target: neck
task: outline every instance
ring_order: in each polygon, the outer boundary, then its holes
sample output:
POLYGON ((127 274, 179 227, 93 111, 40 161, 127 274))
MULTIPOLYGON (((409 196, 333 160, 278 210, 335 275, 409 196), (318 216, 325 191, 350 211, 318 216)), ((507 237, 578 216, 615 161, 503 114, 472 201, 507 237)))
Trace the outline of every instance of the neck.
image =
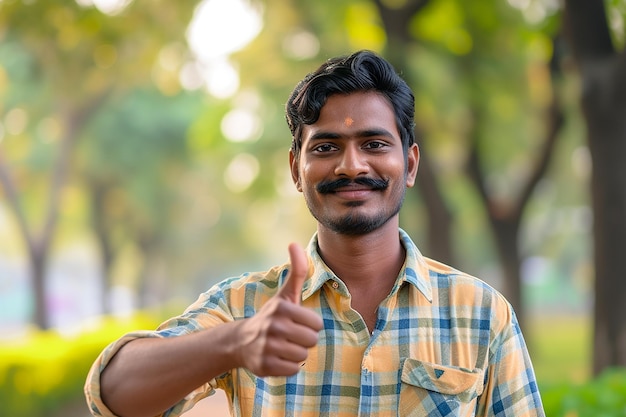
POLYGON ((392 219, 383 226, 375 231, 365 235, 354 236, 338 234, 318 224, 318 242, 320 254, 324 261, 343 282, 347 285, 350 290, 356 289, 363 290, 367 289, 378 290, 385 288, 391 288, 404 262, 405 252, 399 237, 398 223, 392 219))

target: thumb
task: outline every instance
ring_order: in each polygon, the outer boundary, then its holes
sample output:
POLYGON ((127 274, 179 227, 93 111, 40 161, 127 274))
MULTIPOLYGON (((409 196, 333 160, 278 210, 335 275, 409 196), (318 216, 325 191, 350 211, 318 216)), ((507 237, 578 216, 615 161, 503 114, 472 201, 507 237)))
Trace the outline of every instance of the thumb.
POLYGON ((291 301, 300 305, 302 288, 307 276, 308 268, 308 259, 304 251, 301 246, 295 243, 291 243, 288 247, 291 265, 288 276, 278 294, 278 296, 291 301))

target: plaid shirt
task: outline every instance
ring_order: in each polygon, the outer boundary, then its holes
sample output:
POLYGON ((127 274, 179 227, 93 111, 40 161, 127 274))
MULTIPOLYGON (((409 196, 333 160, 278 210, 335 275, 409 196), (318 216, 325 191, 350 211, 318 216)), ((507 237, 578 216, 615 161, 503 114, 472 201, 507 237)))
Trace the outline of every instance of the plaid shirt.
MULTIPOLYGON (((317 237, 313 237, 307 249, 311 260, 309 276, 303 287, 302 305, 314 310, 323 317, 324 329, 320 332, 318 345, 310 350, 308 357, 298 374, 290 377, 257 377, 246 369, 234 369, 210 381, 190 394, 162 416, 177 416, 217 389, 224 389, 235 416, 495 416, 545 416, 531 363, 515 316, 508 302, 497 292, 482 281, 422 256, 407 234, 400 229, 400 237, 406 250, 406 261, 391 292, 379 307, 376 326, 371 334, 360 315, 350 307, 350 295, 344 283, 325 265, 317 251, 317 237)), ((180 316, 167 321, 155 332, 134 332, 108 346, 94 364, 85 388, 93 415, 113 416, 99 398, 99 374, 118 349, 129 341, 139 337, 172 337, 213 327, 221 323, 251 317, 278 290, 288 273, 288 264, 260 273, 251 273, 223 281, 204 294, 180 316)))

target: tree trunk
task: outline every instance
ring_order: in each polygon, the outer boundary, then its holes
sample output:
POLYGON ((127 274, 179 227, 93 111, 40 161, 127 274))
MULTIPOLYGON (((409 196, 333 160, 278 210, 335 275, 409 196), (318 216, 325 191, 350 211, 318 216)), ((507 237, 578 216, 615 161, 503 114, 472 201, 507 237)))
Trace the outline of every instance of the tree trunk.
POLYGON ((592 83, 595 87, 586 92, 581 103, 587 122, 588 141, 592 162, 591 190, 593 214, 594 259, 596 279, 595 283, 594 324, 594 373, 599 373, 605 368, 611 366, 626 366, 626 303, 622 302, 626 291, 626 257, 623 252, 626 247, 626 165, 624 161, 626 154, 626 93, 624 83, 626 72, 622 59, 621 65, 614 61, 605 63, 606 67, 593 75, 587 70, 587 81, 592 83), (606 97, 614 95, 613 99, 607 102, 606 97), (606 72, 613 72, 613 76, 607 76, 606 72), (621 90, 621 99, 616 93, 621 90))
MULTIPOLYGON (((427 139, 419 125, 420 120, 416 119, 416 141, 420 147, 421 155, 418 175, 416 180, 419 192, 423 199, 428 216, 427 244, 428 256, 448 264, 454 264, 454 260, 452 240, 452 216, 437 182, 435 173, 427 155, 427 139)), ((402 8, 389 8, 384 1, 377 0, 376 3, 388 37, 385 55, 389 61, 401 74, 414 91, 418 89, 414 80, 409 79, 411 73, 408 69, 407 53, 414 42, 409 31, 409 25, 411 20, 416 13, 428 4, 428 0, 419 0, 407 1, 402 8)))
POLYGON ((526 311, 522 297, 521 272, 521 265, 522 259, 518 242, 521 217, 521 215, 501 219, 490 216, 489 220, 494 237, 497 250, 504 278, 504 287, 502 291, 506 296, 516 313, 520 327, 525 328, 526 311))
POLYGON ((596 375, 606 368, 612 366, 626 366, 626 304, 623 300, 626 289, 626 257, 623 252, 626 247, 626 165, 624 161, 626 154, 626 52, 617 53, 611 40, 603 1, 566 0, 564 17, 568 36, 581 76, 582 86, 581 106, 587 125, 587 138, 592 161, 591 188, 593 219, 595 282, 593 370, 596 375))
POLYGON ((97 180, 92 180, 88 182, 90 188, 91 202, 91 218, 94 231, 100 254, 100 298, 101 310, 103 314, 109 314, 111 311, 108 297, 110 292, 111 282, 111 277, 110 275, 114 257, 113 248, 110 236, 110 228, 107 224, 107 217, 105 211, 105 201, 107 190, 107 186, 97 180))
POLYGON ((30 257, 32 287, 33 287, 34 296, 33 311, 33 321, 39 328, 44 329, 51 327, 50 317, 48 313, 48 306, 46 296, 46 279, 47 255, 49 251, 46 249, 44 250, 37 250, 32 253, 30 257))
MULTIPOLYGON (((626 366, 626 304, 623 299, 626 292, 626 199, 626 164, 623 160, 626 156, 626 106, 622 105, 607 109, 605 115, 598 114, 602 105, 594 100, 586 100, 583 105, 588 123, 588 139, 592 162, 592 172, 591 187, 593 215, 594 257, 596 279, 595 283, 594 324, 594 373, 598 374, 605 368, 611 366, 626 366)), ((626 79, 626 72, 621 76, 626 79)))
POLYGON ((428 250, 428 256, 450 265, 454 265, 455 263, 452 239, 452 215, 446 203, 436 179, 436 175, 429 160, 424 146, 421 146, 421 155, 418 175, 416 180, 428 214, 427 236, 428 250))
POLYGON ((21 204, 20 197, 4 160, 0 156, 0 182, 3 187, 10 206, 17 220, 19 229, 25 242, 30 263, 32 288, 34 301, 33 323, 43 330, 48 329, 51 325, 47 308, 45 283, 48 257, 58 221, 63 187, 65 183, 74 147, 86 122, 100 106, 108 96, 109 91, 105 91, 82 106, 78 105, 73 110, 67 113, 66 123, 67 131, 59 147, 56 161, 51 174, 50 185, 42 230, 37 234, 29 227, 25 212, 21 204))
MULTIPOLYGON (((520 232, 524 211, 539 181, 546 175, 564 120, 562 107, 556 87, 557 81, 561 76, 560 65, 560 37, 553 38, 553 54, 548 65, 552 83, 552 99, 545 113, 545 132, 541 142, 541 146, 532 160, 533 165, 526 179, 522 182, 521 191, 509 201, 500 201, 489 193, 486 186, 486 177, 479 152, 481 135, 486 118, 482 109, 482 103, 472 103, 473 125, 469 132, 470 149, 467 164, 468 176, 475 186, 485 208, 501 268, 504 281, 503 293, 512 306, 517 315, 520 327, 525 328, 526 314, 522 293, 521 265, 523 258, 519 244, 520 232)), ((466 73, 471 74, 475 73, 473 60, 470 56, 462 61, 466 73)))
POLYGON ((136 241, 142 253, 142 265, 139 271, 137 284, 138 304, 139 308, 144 309, 148 308, 163 301, 159 299, 161 294, 158 290, 157 274, 158 264, 160 258, 159 253, 159 244, 162 240, 160 234, 138 234, 136 241))

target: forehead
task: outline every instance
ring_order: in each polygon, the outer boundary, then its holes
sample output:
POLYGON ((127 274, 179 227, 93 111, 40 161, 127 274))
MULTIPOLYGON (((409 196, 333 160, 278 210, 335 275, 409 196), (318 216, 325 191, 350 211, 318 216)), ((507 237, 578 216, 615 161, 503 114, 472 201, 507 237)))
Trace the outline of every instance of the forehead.
POLYGON ((348 135, 359 130, 383 128, 399 138, 395 115, 392 105, 384 95, 376 92, 358 92, 354 93, 330 95, 321 110, 318 120, 314 123, 303 127, 303 140, 319 131, 328 131, 340 135, 348 135))

